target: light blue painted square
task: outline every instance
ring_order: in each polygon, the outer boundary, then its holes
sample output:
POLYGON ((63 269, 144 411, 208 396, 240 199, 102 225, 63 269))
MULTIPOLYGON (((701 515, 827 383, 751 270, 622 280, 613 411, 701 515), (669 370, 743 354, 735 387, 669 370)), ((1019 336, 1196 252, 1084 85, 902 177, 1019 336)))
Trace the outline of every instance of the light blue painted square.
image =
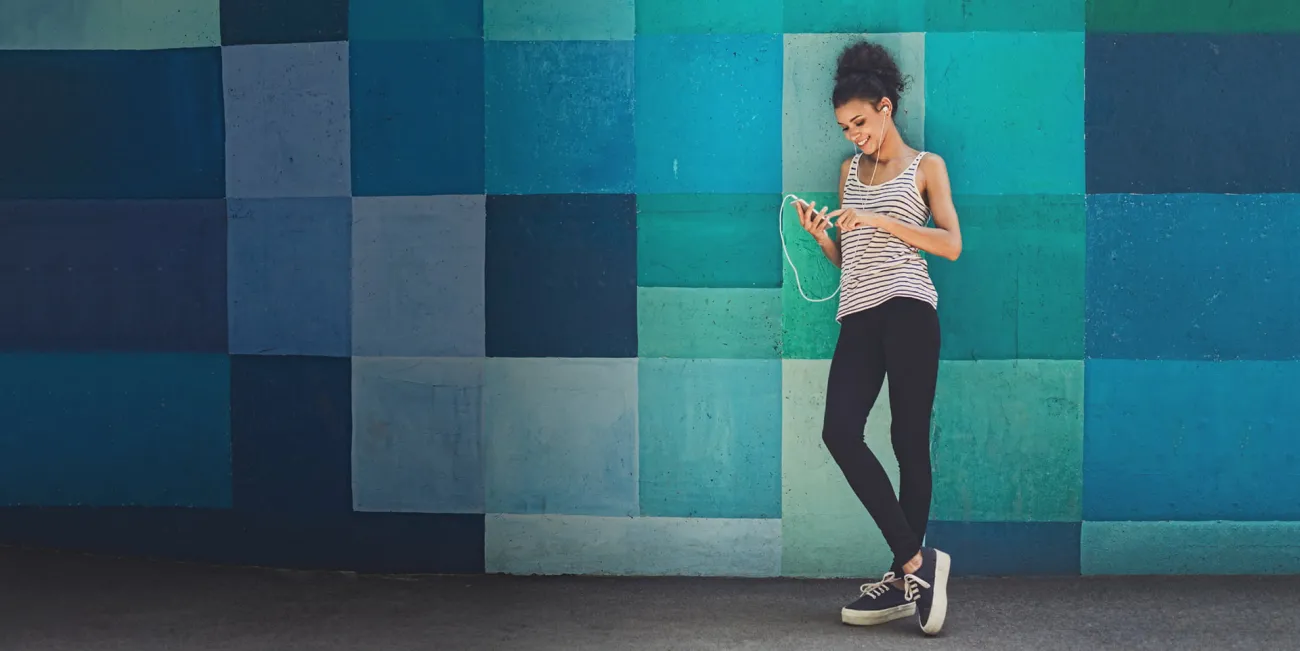
POLYGON ((652 516, 723 518, 779 518, 781 514, 782 377, 781 360, 681 359, 643 359, 639 371, 639 474, 641 514, 652 516))
POLYGON ((228 205, 228 285, 227 292, 230 353, 242 354, 345 356, 350 355, 350 293, 351 199, 344 198, 229 200, 228 205))
POLYGON ((483 513, 484 489, 481 402, 484 360, 451 358, 354 358, 352 364, 353 443, 352 448, 353 506, 358 511, 448 513, 483 513))
POLYGON ((486 508, 489 513, 637 516, 637 359, 525 359, 491 358, 487 360, 484 395, 487 483, 486 508))
POLYGON ((484 564, 488 573, 533 575, 698 576, 745 577, 774 577, 781 573, 782 521, 774 519, 623 517, 488 514, 484 523, 484 564))
POLYGON ((896 107, 895 120, 903 140, 916 149, 925 149, 925 35, 920 33, 893 33, 889 34, 788 34, 784 36, 784 56, 782 162, 783 191, 807 196, 811 192, 838 193, 841 165, 857 148, 846 139, 836 119, 831 101, 837 60, 843 49, 857 42, 865 40, 882 46, 893 56, 906 80, 906 87, 896 107))
POLYGON ((632 40, 635 32, 636 14, 634 0, 483 0, 484 34, 488 40, 585 40, 589 41, 632 40))
POLYGON ((486 132, 486 179, 488 194, 627 194, 633 192, 636 152, 633 137, 634 44, 630 41, 546 41, 516 42, 488 41, 485 54, 486 132))
POLYGON ((483 196, 439 196, 435 197, 377 197, 353 199, 352 256, 352 349, 354 356, 475 357, 484 355, 485 200, 483 196))
POLYGON ((1085 192, 1084 123, 1084 34, 1080 32, 959 32, 955 33, 927 33, 925 41, 925 146, 946 160, 954 194, 1081 194, 1085 192))
POLYGON ((636 121, 637 192, 643 193, 773 193, 781 191, 782 75, 782 37, 778 34, 756 35, 679 35, 645 36, 637 38, 636 121))
POLYGON ((25 353, 0 355, 0 413, 5 414, 0 430, 0 506, 100 507, 174 507, 229 508, 232 503, 231 463, 230 360, 226 354, 99 354, 25 353))
POLYGON ((347 196, 351 195, 350 108, 348 73, 348 43, 333 42, 235 46, 222 48, 226 141, 226 196, 242 198, 347 196))
POLYGON ((425 41, 437 39, 481 39, 483 35, 483 0, 349 0, 349 25, 348 38, 351 43, 362 41, 425 41))

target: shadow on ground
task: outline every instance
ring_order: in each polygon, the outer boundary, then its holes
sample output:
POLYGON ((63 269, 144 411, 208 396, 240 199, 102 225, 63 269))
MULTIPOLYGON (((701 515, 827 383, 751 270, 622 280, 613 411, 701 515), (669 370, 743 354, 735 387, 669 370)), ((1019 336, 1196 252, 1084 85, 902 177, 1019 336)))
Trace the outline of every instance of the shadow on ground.
POLYGON ((72 651, 181 649, 186 651, 415 650, 527 649, 692 650, 973 649, 1046 651, 1056 649, 1295 649, 1300 632, 1300 577, 1219 578, 964 579, 953 582, 949 625, 941 638, 923 641, 912 619, 863 630, 839 624, 838 607, 856 595, 857 581, 485 576, 381 577, 201 566, 0 548, 0 650, 72 651))

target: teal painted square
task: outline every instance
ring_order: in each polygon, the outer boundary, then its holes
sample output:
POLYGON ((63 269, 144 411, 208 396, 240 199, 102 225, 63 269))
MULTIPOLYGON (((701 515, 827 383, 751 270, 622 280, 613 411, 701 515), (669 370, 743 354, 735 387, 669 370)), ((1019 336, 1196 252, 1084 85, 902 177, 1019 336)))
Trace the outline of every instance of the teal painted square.
POLYGON ((589 40, 593 41, 612 40, 630 40, 634 38, 636 13, 634 0, 483 0, 484 34, 487 40, 589 40))
POLYGON ((0 505, 63 507, 167 507, 230 508, 232 503, 230 358, 224 354, 17 353, 0 355, 0 413, 6 414, 0 432, 0 505))
POLYGON ((844 160, 855 153, 856 147, 845 138, 835 118, 831 98, 837 59, 844 48, 863 39, 882 45, 893 55, 908 83, 898 105, 897 122, 904 141, 919 150, 925 147, 925 39, 923 34, 789 34, 784 37, 784 64, 782 142, 782 183, 784 191, 802 196, 810 192, 838 193, 841 166, 844 160))
POLYGON ((630 194, 634 188, 636 153, 629 129, 633 121, 634 44, 629 41, 496 41, 487 43, 485 53, 486 83, 486 179, 488 194, 630 194))
POLYGON ((954 200, 962 225, 963 255, 955 262, 930 256, 929 269, 939 295, 939 314, 942 334, 941 358, 955 360, 992 359, 1084 359, 1084 284, 1086 207, 1083 196, 996 196, 958 195, 954 200))
POLYGON ((774 359, 781 356, 781 292, 776 289, 754 289, 638 288, 638 349, 640 358, 663 357, 667 358, 774 359))
POLYGON ((798 33, 854 33, 921 32, 925 30, 926 0, 873 0, 866 2, 859 0, 786 0, 784 10, 784 32, 789 34, 798 33))
POLYGON ((954 194, 1081 194, 1085 192, 1084 126, 1084 36, 1082 32, 1035 33, 930 33, 926 35, 925 64, 927 73, 925 146, 946 159, 954 194))
POLYGON ((483 408, 486 509, 487 513, 595 515, 627 517, 638 515, 637 482, 637 360, 633 359, 489 358, 485 366, 483 408))
POLYGON ((639 369, 639 491, 642 516, 726 518, 780 518, 781 508, 781 364, 780 360, 679 359, 643 359, 639 369))
POLYGON ((1080 32, 1084 30, 1085 0, 926 0, 926 30, 932 32, 964 32, 989 31, 1028 32, 1053 31, 1080 32))
POLYGON ((737 34, 748 33, 769 34, 782 32, 783 0, 636 0, 636 30, 638 34, 737 34))
POLYGON ((771 288, 780 287, 782 256, 779 237, 768 220, 760 217, 776 210, 780 202, 779 195, 641 195, 637 197, 637 247, 638 285, 644 287, 726 287, 771 288))
POLYGON ((715 193, 724 194, 775 193, 781 190, 782 46, 780 34, 760 35, 694 36, 646 36, 636 40, 636 108, 635 131, 638 193, 715 193))
POLYGON ((349 0, 349 13, 348 40, 353 41, 421 41, 445 39, 483 38, 483 0, 349 0))

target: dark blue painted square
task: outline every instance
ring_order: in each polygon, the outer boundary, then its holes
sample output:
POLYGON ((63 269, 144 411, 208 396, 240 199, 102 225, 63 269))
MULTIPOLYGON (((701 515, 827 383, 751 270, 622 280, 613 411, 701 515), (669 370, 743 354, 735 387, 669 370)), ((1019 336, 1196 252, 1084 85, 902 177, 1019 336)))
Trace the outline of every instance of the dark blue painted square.
POLYGON ((346 41, 348 37, 348 0, 221 0, 221 40, 224 45, 314 42, 325 41, 346 41))
POLYGON ((7 99, 0 105, 0 198, 221 198, 225 196, 225 158, 222 72, 220 48, 202 48, 138 51, 0 51, 0 85, 7 99))
POLYGON ((350 352, 351 312, 351 200, 347 198, 229 200, 229 288, 230 352, 242 354, 349 356, 350 352))
POLYGON ((483 514, 364 513, 353 513, 351 517, 351 569, 361 572, 386 573, 420 573, 475 574, 484 572, 484 537, 485 523, 483 514))
POLYGON ((1087 149, 1087 193, 1291 193, 1300 189, 1300 83, 1293 75, 1279 74, 1279 62, 1300 60, 1300 34, 1100 34, 1087 36, 1086 55, 1087 85, 1085 118, 1087 149))
POLYGON ((540 41, 534 42, 488 41, 486 55, 486 146, 487 192, 494 194, 598 193, 631 193, 635 191, 636 145, 634 134, 633 88, 635 61, 633 41, 540 41))
POLYGON ((351 512, 351 360, 347 358, 236 355, 231 357, 231 422, 233 453, 234 506, 242 512, 291 515, 299 521, 351 512))
POLYGON ((353 195, 359 196, 399 196, 453 194, 484 194, 484 90, 483 41, 476 38, 427 41, 358 42, 350 44, 351 79, 350 84, 353 195))
POLYGON ((1081 573, 1081 522, 963 522, 931 521, 927 527, 926 544, 942 549, 958 560, 953 563, 954 574, 960 576, 1002 576, 1017 575, 1076 576, 1081 573))
POLYGON ((635 197, 627 195, 541 195, 537 196, 488 196, 487 201, 486 305, 486 352, 491 357, 637 357, 636 234, 635 197))
POLYGON ((1085 354, 1088 359, 1300 360, 1300 264, 1296 264, 1295 244, 1300 238, 1300 195, 1180 195, 1094 195, 1087 198, 1087 230, 1085 312, 1085 354))
POLYGON ((484 0, 349 0, 349 41, 353 44, 363 41, 385 40, 390 41, 419 41, 456 38, 482 39, 484 31, 484 0))
POLYGON ((201 506, 225 507, 231 504, 229 393, 229 362, 225 354, 103 354, 29 353, 0 355, 0 505, 201 506))
POLYGON ((182 201, 0 201, 0 350, 226 352, 226 232, 224 200, 188 200, 182 201))

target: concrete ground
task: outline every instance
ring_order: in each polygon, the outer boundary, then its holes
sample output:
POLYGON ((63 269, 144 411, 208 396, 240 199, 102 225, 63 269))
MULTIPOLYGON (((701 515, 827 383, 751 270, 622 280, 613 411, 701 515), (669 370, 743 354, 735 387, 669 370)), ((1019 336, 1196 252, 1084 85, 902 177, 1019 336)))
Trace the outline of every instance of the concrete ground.
POLYGON ((782 650, 807 651, 893 649, 1083 650, 1112 649, 1290 649, 1300 647, 1300 578, 963 579, 951 584, 952 609, 944 635, 924 640, 909 619, 869 629, 843 626, 838 620, 838 606, 856 594, 857 581, 485 576, 396 578, 185 565, 0 548, 0 649, 30 651, 266 650, 271 651, 526 649, 782 650))

